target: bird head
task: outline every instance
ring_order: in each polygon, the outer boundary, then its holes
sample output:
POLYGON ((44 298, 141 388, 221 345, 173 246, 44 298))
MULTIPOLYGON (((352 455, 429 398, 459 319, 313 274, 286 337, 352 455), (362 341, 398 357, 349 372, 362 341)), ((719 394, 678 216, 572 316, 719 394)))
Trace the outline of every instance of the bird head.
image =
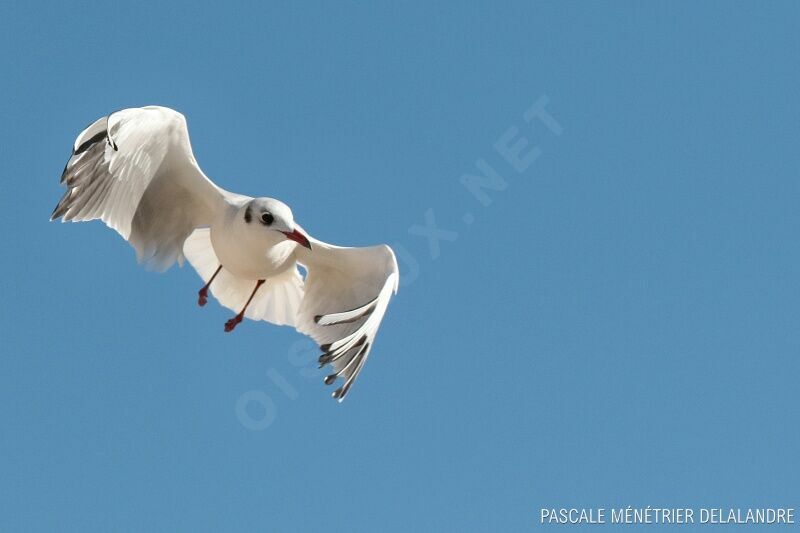
POLYGON ((297 229, 293 219, 291 209, 284 203, 272 198, 256 198, 245 204, 242 210, 243 223, 259 231, 266 231, 277 232, 284 235, 286 239, 292 240, 311 250, 311 245, 307 236, 297 229))

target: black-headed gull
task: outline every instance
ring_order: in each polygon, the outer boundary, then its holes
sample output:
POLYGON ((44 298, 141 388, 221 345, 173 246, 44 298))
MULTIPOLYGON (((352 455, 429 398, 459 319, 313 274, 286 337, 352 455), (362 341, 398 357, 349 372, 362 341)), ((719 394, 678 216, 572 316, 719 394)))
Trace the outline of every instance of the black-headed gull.
POLYGON ((162 271, 186 258, 206 283, 199 293, 199 305, 206 304, 208 291, 224 306, 238 313, 225 324, 225 331, 231 331, 245 318, 292 326, 315 340, 321 346, 320 366, 330 364, 334 371, 324 379, 328 385, 340 377, 345 381, 332 395, 342 401, 365 363, 392 294, 397 292, 399 274, 394 252, 386 245, 358 248, 332 246, 312 238, 294 221, 291 209, 273 198, 254 198, 225 191, 206 178, 192 154, 185 116, 166 107, 150 106, 119 111, 96 121, 79 134, 60 181, 68 188, 50 218, 65 221, 101 220, 132 244, 139 261, 162 271), (305 279, 298 266, 306 268, 305 279))

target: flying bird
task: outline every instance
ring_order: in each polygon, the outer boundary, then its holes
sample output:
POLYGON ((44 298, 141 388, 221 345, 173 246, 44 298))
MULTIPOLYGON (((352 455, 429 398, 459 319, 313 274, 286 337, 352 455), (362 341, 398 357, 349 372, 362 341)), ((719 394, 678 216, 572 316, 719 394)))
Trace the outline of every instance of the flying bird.
POLYGON ((205 306, 210 292, 220 304, 236 313, 224 326, 224 331, 231 332, 246 318, 294 327, 321 346, 320 367, 329 365, 333 371, 323 380, 327 386, 342 378, 332 396, 342 402, 366 362, 392 294, 396 294, 400 275, 394 253, 388 245, 355 248, 334 246, 313 238, 295 222, 292 210, 284 203, 270 197, 255 198, 226 191, 211 181, 201 170, 192 152, 185 116, 174 110, 157 106, 121 110, 96 120, 78 135, 60 181, 68 188, 53 212, 50 220, 83 221, 99 219, 119 233, 135 249, 138 261, 161 272, 187 259, 205 283, 198 293, 198 305, 205 306))

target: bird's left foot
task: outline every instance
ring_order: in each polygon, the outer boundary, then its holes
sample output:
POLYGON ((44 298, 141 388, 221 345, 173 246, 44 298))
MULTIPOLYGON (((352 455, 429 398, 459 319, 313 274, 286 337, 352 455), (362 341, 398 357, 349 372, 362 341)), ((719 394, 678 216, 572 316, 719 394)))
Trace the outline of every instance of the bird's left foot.
POLYGON ((236 315, 236 316, 228 320, 225 324, 224 328, 225 332, 232 332, 237 325, 244 319, 241 315, 236 315))

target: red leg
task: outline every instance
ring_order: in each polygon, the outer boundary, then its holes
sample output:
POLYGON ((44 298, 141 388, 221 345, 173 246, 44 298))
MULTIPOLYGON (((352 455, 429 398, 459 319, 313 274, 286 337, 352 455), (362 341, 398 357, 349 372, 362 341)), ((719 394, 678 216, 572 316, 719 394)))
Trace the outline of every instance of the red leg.
POLYGON ((242 310, 234 317, 226 322, 225 327, 225 332, 230 332, 243 320, 245 312, 248 306, 252 300, 256 293, 260 287, 266 280, 258 280, 254 289, 249 298, 245 304, 242 310))
POLYGON ((198 302, 199 306, 203 306, 207 304, 208 291, 211 284, 222 268, 221 264, 216 270, 210 279, 206 284, 199 292, 199 297, 198 302))

